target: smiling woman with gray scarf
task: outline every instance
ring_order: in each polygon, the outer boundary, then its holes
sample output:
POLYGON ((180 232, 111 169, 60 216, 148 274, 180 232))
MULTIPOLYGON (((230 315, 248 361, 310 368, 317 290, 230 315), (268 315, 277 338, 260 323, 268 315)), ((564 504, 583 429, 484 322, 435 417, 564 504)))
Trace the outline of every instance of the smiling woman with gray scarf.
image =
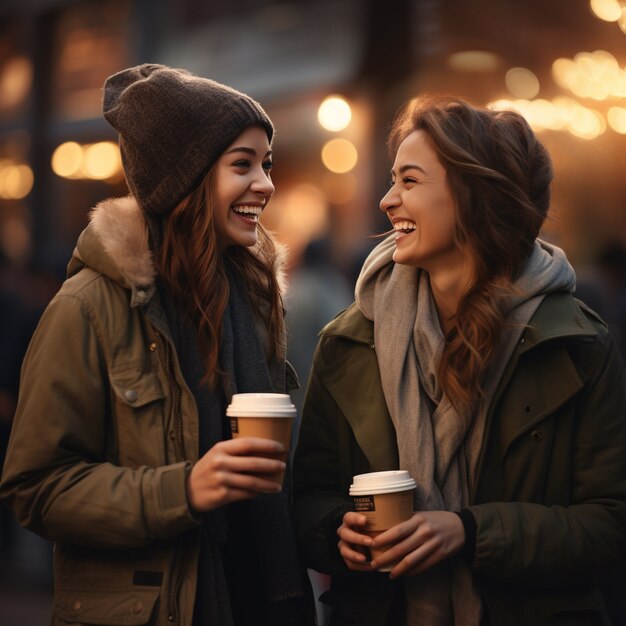
POLYGON ((549 156, 520 114, 479 109, 455 97, 411 101, 395 119, 389 142, 392 155, 391 188, 380 202, 394 229, 367 258, 356 285, 356 302, 323 329, 307 391, 294 463, 294 494, 297 537, 309 567, 332 575, 331 588, 321 598, 332 607, 331 625, 388 626, 484 626, 599 625, 608 623, 596 576, 626 560, 626 399, 624 369, 604 321, 573 297, 575 274, 561 249, 537 238, 549 208, 552 168, 549 156), (374 538, 363 532, 365 517, 355 511, 347 492, 355 474, 401 468, 409 471, 416 483, 413 516, 374 538), (385 550, 374 562, 367 558, 371 545, 385 550))
POLYGON ((201 626, 313 626, 316 617, 305 571, 299 564, 285 493, 271 475, 286 468, 275 456, 285 450, 278 442, 252 437, 233 439, 225 410, 235 392, 288 392, 297 382, 285 358, 285 334, 281 291, 282 253, 258 220, 275 190, 271 180, 273 124, 259 104, 246 95, 217 82, 157 64, 143 64, 110 76, 104 85, 103 114, 117 132, 130 196, 100 202, 80 237, 68 269, 68 278, 48 307, 33 338, 23 367, 18 406, 0 487, 0 495, 24 526, 55 542, 54 565, 56 578, 52 624, 201 626))

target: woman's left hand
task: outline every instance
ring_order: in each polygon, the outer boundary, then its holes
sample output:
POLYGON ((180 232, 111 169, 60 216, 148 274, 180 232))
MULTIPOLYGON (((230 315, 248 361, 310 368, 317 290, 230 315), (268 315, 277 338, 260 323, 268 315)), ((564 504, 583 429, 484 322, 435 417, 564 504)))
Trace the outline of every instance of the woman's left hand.
POLYGON ((465 533, 462 521, 456 513, 445 511, 421 511, 414 514, 410 519, 395 526, 377 536, 374 540, 373 545, 380 548, 389 543, 390 547, 371 564, 373 569, 378 569, 395 563, 390 573, 390 578, 421 573, 443 560, 452 556, 461 550, 465 542, 465 533))

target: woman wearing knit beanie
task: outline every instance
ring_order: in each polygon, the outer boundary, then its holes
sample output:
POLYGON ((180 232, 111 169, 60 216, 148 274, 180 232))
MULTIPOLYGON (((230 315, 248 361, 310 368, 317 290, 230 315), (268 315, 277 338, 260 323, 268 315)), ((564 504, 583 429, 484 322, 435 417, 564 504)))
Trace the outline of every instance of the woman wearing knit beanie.
POLYGON ((52 623, 247 626, 299 626, 316 622, 306 572, 299 565, 283 491, 269 476, 286 465, 268 456, 285 450, 276 442, 254 438, 233 439, 224 412, 233 394, 245 392, 287 392, 298 383, 286 359, 281 286, 281 252, 258 220, 274 191, 271 179, 273 125, 258 102, 220 83, 153 63, 131 68, 109 77, 104 86, 104 116, 118 130, 124 168, 131 196, 103 201, 92 211, 90 223, 81 235, 68 268, 68 278, 45 312, 24 361, 18 407, 0 488, 0 496, 26 528, 54 541, 55 591, 52 623))

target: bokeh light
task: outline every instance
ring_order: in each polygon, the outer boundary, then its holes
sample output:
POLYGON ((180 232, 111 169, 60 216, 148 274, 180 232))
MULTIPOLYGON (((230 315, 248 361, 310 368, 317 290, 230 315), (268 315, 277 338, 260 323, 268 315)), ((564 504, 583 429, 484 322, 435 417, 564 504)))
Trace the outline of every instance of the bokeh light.
POLYGON ((32 189, 34 182, 34 177, 32 169, 27 165, 23 163, 17 163, 9 159, 0 160, 0 198, 6 199, 17 200, 22 199, 28 195, 32 189))
POLYGON ((321 156, 322 161, 326 168, 335 173, 340 174, 351 171, 356 165, 358 160, 358 152, 355 146, 349 140, 342 138, 336 138, 327 142, 322 149, 321 156))
POLYGON ((87 178, 98 180, 102 180, 113 177, 121 169, 121 160, 119 150, 116 144, 112 142, 99 142, 85 148, 81 170, 87 178))
POLYGON ((6 62, 0 71, 0 109, 7 109, 21 104, 26 98, 32 86, 33 71, 32 62, 26 57, 17 56, 6 62))
POLYGON ((51 160, 51 166, 55 174, 64 178, 75 179, 108 180, 118 176, 122 171, 121 157, 117 144, 109 141, 99 142, 93 144, 81 145, 76 142, 70 141, 59 145, 53 153, 51 160))
POLYGON ((464 72, 489 72, 497 70, 501 63, 499 57, 492 52, 476 50, 469 50, 467 51, 462 51, 451 54, 448 58, 448 66, 454 70, 464 72))
POLYGON ((57 147, 52 155, 51 164, 53 172, 59 176, 67 178, 73 177, 79 173, 82 160, 82 148, 78 143, 69 141, 62 144, 57 147))
POLYGON ((616 132, 622 134, 626 134, 626 108, 615 106, 609 109, 607 116, 607 120, 610 127, 616 132))
POLYGON ((617 0, 590 0, 590 7, 592 11, 599 19, 610 22, 614 22, 620 19, 622 12, 621 6, 617 0))
POLYGON ((617 60, 610 52, 603 50, 597 50, 593 52, 580 52, 575 55, 574 59, 560 58, 554 61, 552 67, 552 73, 556 83, 560 86, 569 89, 578 97, 599 100, 605 100, 610 97, 626 97, 626 71, 620 67, 617 60))
POLYGON ((532 99, 539 93, 540 85, 538 78, 533 72, 528 69, 521 67, 513 67, 506 72, 505 79, 505 83, 511 94, 518 98, 532 99))
POLYGON ((583 106, 575 100, 565 97, 558 97, 550 101, 542 99, 532 100, 519 99, 515 100, 501 100, 490 103, 490 107, 499 110, 515 110, 521 114, 535 130, 539 131, 547 129, 552 130, 562 130, 580 138, 588 140, 594 139, 605 132, 607 125, 604 116, 596 110, 583 106))
POLYGON ((338 96, 328 96, 321 104, 318 110, 318 120, 321 126, 327 130, 336 132, 345 129, 350 124, 352 117, 352 112, 350 106, 346 100, 338 96))

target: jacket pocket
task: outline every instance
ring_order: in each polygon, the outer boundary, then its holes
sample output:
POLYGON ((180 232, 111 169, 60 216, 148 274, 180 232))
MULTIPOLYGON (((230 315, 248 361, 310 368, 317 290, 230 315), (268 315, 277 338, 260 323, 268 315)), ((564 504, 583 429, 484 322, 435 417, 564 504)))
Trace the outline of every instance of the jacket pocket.
POLYGON ((156 375, 152 372, 143 372, 143 362, 126 364, 120 368, 112 369, 110 376, 111 384, 116 396, 120 403, 129 407, 140 408, 152 402, 163 399, 164 395, 162 387, 156 375))
POLYGON ((136 626, 149 624, 152 618, 161 588, 151 589, 139 589, 135 587, 130 587, 126 589, 75 589, 67 588, 59 589, 56 594, 53 612, 53 626, 60 626, 64 624, 104 626, 136 626))
POLYGON ((109 375, 112 392, 111 401, 112 418, 115 424, 117 445, 120 464, 134 468, 144 465, 156 467, 166 464, 165 419, 165 396, 161 382, 153 370, 145 371, 143 361, 126 363, 111 370, 109 375))

